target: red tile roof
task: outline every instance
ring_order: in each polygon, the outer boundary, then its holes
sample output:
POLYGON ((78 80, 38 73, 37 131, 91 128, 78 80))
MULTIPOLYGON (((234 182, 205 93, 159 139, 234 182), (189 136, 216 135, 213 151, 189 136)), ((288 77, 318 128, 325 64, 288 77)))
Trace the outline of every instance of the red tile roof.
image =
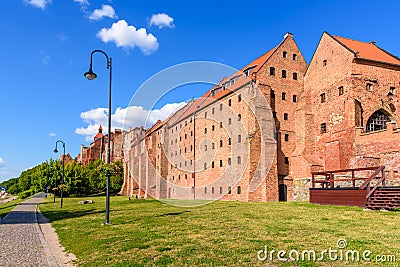
POLYGON ((358 41, 346 38, 335 36, 331 36, 348 49, 354 53, 358 53, 356 55, 357 58, 361 58, 376 61, 388 63, 398 65, 400 65, 400 59, 375 45, 376 44, 358 41))

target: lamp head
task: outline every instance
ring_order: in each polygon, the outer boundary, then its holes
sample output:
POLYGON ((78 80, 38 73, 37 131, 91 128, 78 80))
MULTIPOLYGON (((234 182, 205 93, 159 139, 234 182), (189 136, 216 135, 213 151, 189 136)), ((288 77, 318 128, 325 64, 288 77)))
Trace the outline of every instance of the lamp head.
POLYGON ((56 147, 53 151, 54 153, 58 153, 58 151, 56 147))
POLYGON ((89 80, 93 80, 98 76, 92 71, 91 67, 88 72, 84 73, 84 76, 89 80))

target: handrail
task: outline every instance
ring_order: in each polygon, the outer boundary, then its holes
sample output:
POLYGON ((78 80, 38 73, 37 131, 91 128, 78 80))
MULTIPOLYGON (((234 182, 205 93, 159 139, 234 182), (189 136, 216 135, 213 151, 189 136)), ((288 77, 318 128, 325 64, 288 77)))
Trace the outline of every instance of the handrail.
MULTIPOLYGON (((374 173, 360 186, 360 190, 363 190, 367 188, 367 185, 369 188, 369 185, 372 180, 372 179, 376 178, 377 174, 382 171, 382 173, 384 173, 383 171, 385 168, 385 166, 381 166, 377 169, 376 169, 374 173)), ((384 177, 384 175, 381 176, 384 177)))
POLYGON ((368 194, 366 197, 367 201, 368 199, 374 192, 377 188, 385 179, 385 176, 383 171, 382 176, 375 186, 374 187, 368 194))
POLYGON ((312 172, 312 174, 317 175, 319 175, 331 173, 338 173, 354 171, 359 171, 370 170, 374 170, 380 167, 362 167, 364 168, 347 169, 340 170, 324 171, 316 172, 312 172))

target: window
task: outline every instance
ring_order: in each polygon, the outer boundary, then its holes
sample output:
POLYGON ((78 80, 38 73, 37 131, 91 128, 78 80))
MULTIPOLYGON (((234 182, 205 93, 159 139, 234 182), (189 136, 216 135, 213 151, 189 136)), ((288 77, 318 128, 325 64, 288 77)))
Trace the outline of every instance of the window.
POLYGON ((241 186, 238 186, 237 189, 237 194, 240 195, 241 193, 241 186))
POLYGON ((231 145, 231 138, 228 138, 228 145, 231 145))
POLYGON ((283 51, 283 58, 287 58, 287 52, 285 51, 283 51))
POLYGON ((220 109, 219 107, 220 111, 222 111, 223 107, 223 105, 224 104, 220 103, 220 109))
POLYGON ((367 83, 366 86, 366 90, 370 92, 372 91, 372 84, 371 83, 367 83))
POLYGON ((274 67, 270 67, 270 76, 275 76, 275 68, 274 67))
POLYGON ((229 185, 228 190, 228 194, 231 194, 231 187, 229 185))
POLYGON ((220 186, 220 194, 222 194, 223 190, 222 186, 221 188, 220 186))
POLYGON ((174 176, 173 175, 172 180, 174 180, 174 176))
POLYGON ((321 104, 322 103, 326 102, 326 94, 324 93, 320 95, 321 104))
POLYGON ((293 74, 293 80, 297 80, 297 73, 295 71, 293 74))
POLYGON ((285 134, 284 137, 285 141, 288 142, 289 140, 289 134, 285 134))
POLYGON ((240 164, 241 164, 241 157, 239 155, 237 158, 237 163, 240 164))
POLYGON ((214 167, 214 161, 212 161, 211 166, 213 169, 214 167))
POLYGON ((241 94, 239 94, 238 97, 238 102, 242 102, 241 101, 242 97, 241 99, 241 94))
POLYGON ((205 117, 206 119, 207 117, 207 112, 204 113, 205 117))
POLYGON ((185 139, 187 139, 187 134, 185 133, 184 137, 185 135, 185 139))
POLYGON ((187 174, 185 174, 185 179, 187 179, 187 174))
POLYGON ((228 158, 228 165, 231 165, 231 158, 228 158))
POLYGON ((345 87, 341 86, 339 87, 338 88, 338 92, 339 96, 344 94, 344 88, 345 87))
POLYGON ((215 127, 216 126, 212 125, 212 131, 215 131, 215 127))
POLYGON ((284 113, 284 120, 288 120, 288 113, 284 113))
POLYGON ((327 132, 326 123, 322 123, 321 126, 321 133, 326 133, 327 132))
POLYGON ((218 166, 223 167, 223 162, 224 161, 220 160, 220 165, 218 166))
POLYGON ((277 118, 277 112, 274 111, 273 114, 273 118, 277 118))
POLYGON ((207 194, 207 187, 204 188, 204 193, 207 194))
POLYGON ((231 118, 228 118, 228 125, 231 125, 231 118))
POLYGON ((191 166, 193 162, 191 161, 193 160, 190 160, 190 164, 191 166))
POLYGON ((286 78, 286 70, 282 70, 282 78, 286 78))
POLYGON ((241 135, 238 135, 238 143, 241 143, 241 135))
POLYGON ((275 91, 273 90, 271 90, 270 93, 272 99, 276 98, 275 97, 275 91))
POLYGON ((193 136, 193 131, 191 131, 190 135, 193 136))
POLYGON ((223 145, 223 141, 221 140, 220 140, 220 147, 224 146, 223 145))
POLYGON ((371 132, 376 131, 383 130, 387 128, 387 122, 390 122, 390 120, 389 116, 384 113, 380 110, 374 112, 369 119, 368 119, 366 128, 366 132, 371 132))
POLYGON ((204 146, 204 151, 207 151, 207 145, 204 146))
POLYGON ((180 175, 178 175, 178 180, 180 180, 180 175))
POLYGON ((204 163, 204 169, 205 171, 207 167, 207 163, 204 163))
POLYGON ((284 163, 287 164, 289 164, 289 158, 287 157, 284 158, 284 163))
POLYGON ((184 151, 184 153, 187 153, 187 150, 185 146, 184 151))
POLYGON ((222 120, 219 124, 220 124, 220 128, 224 127, 223 126, 222 120))
POLYGON ((213 107, 212 109, 212 114, 216 113, 215 112, 215 109, 213 107))
POLYGON ((325 60, 327 59, 323 60, 323 66, 325 67, 327 64, 327 60, 325 60))
POLYGON ((193 146, 191 144, 190 149, 191 152, 193 150, 193 146))
POLYGON ((207 134, 207 128, 204 129, 204 134, 207 134))
POLYGON ((238 121, 241 121, 241 114, 238 114, 238 121))
POLYGON ((286 93, 284 92, 282 92, 282 100, 286 100, 286 93))
POLYGON ((215 143, 212 143, 212 149, 215 149, 215 143))
POLYGON ((211 190, 212 194, 216 193, 215 192, 214 188, 213 186, 211 190))
POLYGON ((297 54, 293 54, 292 58, 293 60, 297 60, 297 54))
POLYGON ((230 98, 228 101, 228 106, 231 106, 231 102, 232 102, 230 98))
POLYGON ((297 102, 297 95, 293 95, 293 102, 297 102))

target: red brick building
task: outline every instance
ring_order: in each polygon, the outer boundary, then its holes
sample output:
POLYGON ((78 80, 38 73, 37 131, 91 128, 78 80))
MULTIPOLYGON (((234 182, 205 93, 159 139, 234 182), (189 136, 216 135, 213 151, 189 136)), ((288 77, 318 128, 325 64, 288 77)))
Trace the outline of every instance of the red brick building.
POLYGON ((400 85, 400 59, 380 48, 374 43, 366 43, 345 38, 332 36, 324 32, 309 66, 305 61, 291 34, 286 34, 280 44, 227 78, 223 79, 200 98, 191 102, 162 122, 158 122, 148 130, 138 128, 128 131, 124 139, 125 180, 121 194, 136 194, 146 197, 188 199, 227 199, 249 201, 305 200, 308 196, 312 171, 343 169, 368 166, 385 165, 390 182, 395 183, 399 177, 400 149, 400 131, 396 124, 399 119, 399 98, 397 92, 400 85))
MULTIPOLYGON (((108 135, 104 135, 102 132, 102 126, 100 125, 98 133, 94 137, 94 141, 88 146, 81 145, 81 149, 80 153, 77 157, 77 161, 81 163, 83 166, 91 162, 101 159, 106 162, 108 135)), ((111 133, 111 147, 110 156, 111 162, 122 161, 123 157, 122 147, 123 131, 119 129, 115 129, 115 131, 111 133)))

